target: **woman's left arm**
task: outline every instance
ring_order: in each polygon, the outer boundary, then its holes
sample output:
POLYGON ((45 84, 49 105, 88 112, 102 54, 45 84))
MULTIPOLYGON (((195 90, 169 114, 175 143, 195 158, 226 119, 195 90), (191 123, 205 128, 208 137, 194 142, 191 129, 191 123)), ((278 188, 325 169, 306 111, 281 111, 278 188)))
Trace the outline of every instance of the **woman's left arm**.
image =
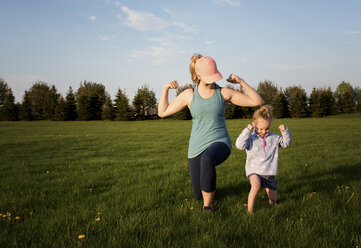
POLYGON ((243 88, 247 94, 247 95, 239 91, 227 88, 222 88, 222 94, 225 100, 231 102, 236 105, 240 106, 249 107, 259 106, 263 104, 264 102, 260 95, 242 79, 237 76, 233 74, 231 74, 227 80, 229 82, 235 84, 240 84, 243 88))

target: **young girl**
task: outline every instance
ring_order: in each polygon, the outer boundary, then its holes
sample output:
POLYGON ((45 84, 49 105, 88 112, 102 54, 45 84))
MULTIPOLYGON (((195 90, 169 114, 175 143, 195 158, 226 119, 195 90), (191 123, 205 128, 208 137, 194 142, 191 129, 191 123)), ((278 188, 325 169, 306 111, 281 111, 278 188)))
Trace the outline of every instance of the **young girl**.
POLYGON ((240 106, 256 106, 261 105, 263 101, 259 94, 242 79, 232 73, 227 80, 228 82, 241 85, 247 94, 244 94, 239 91, 221 87, 216 82, 222 79, 222 75, 218 70, 215 61, 210 57, 196 54, 191 57, 191 62, 189 66, 192 80, 195 84, 194 88, 185 90, 180 94, 170 103, 168 101, 168 95, 169 89, 178 89, 178 82, 174 80, 165 85, 158 106, 158 116, 163 117, 172 115, 180 111, 185 107, 189 107, 192 117, 192 128, 188 150, 188 158, 190 169, 191 182, 194 194, 197 199, 203 199, 203 210, 213 213, 215 209, 212 204, 216 188, 216 167, 227 159, 231 152, 232 144, 226 126, 224 114, 227 101, 240 106))
POLYGON ((282 136, 279 136, 269 131, 272 119, 271 110, 269 106, 262 106, 261 108, 254 112, 252 124, 248 124, 236 140, 236 147, 241 150, 246 150, 247 155, 246 164, 246 174, 250 181, 251 187, 248 198, 248 212, 252 214, 257 194, 261 186, 264 187, 268 195, 270 204, 275 204, 278 199, 276 182, 274 176, 278 174, 278 150, 279 146, 286 148, 290 145, 291 139, 291 135, 287 127, 282 124, 277 128, 281 131, 282 136))

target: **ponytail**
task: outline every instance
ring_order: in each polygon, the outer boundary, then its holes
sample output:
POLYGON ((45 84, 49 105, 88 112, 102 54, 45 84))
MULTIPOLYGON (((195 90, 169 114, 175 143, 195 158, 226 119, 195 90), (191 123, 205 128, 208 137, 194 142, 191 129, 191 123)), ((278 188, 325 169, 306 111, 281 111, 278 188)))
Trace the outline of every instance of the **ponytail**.
POLYGON ((189 67, 190 72, 192 81, 197 84, 201 83, 200 82, 200 80, 197 75, 195 71, 195 65, 198 59, 202 58, 202 55, 200 54, 196 54, 196 53, 192 56, 191 61, 189 67))
POLYGON ((254 113, 253 117, 253 121, 257 120, 258 118, 262 118, 269 121, 270 122, 272 121, 272 117, 271 106, 267 105, 263 105, 265 106, 261 106, 260 109, 256 110, 254 113))

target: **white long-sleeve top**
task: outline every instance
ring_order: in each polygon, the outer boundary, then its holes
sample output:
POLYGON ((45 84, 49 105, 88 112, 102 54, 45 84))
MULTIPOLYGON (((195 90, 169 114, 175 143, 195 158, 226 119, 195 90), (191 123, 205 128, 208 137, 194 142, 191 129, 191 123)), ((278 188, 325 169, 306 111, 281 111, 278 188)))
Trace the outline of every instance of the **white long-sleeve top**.
POLYGON ((236 141, 235 145, 238 149, 242 150, 246 150, 247 157, 246 162, 246 175, 248 176, 252 174, 265 175, 278 175, 278 150, 279 146, 286 148, 290 145, 291 141, 291 135, 289 130, 286 126, 286 130, 282 132, 282 136, 277 135, 274 133, 270 132, 262 139, 254 130, 253 133, 246 127, 239 136, 236 141))

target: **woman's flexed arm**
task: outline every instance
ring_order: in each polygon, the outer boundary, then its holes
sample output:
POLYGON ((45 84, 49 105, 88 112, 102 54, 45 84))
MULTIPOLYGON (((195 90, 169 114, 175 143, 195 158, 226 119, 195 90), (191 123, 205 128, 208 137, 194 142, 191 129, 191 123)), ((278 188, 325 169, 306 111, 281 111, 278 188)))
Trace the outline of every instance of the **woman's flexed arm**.
POLYGON ((247 94, 247 95, 235 90, 224 88, 222 90, 223 95, 225 99, 230 101, 234 104, 240 106, 250 107, 259 106, 263 104, 264 102, 260 95, 242 79, 237 76, 233 74, 231 74, 227 80, 229 82, 235 84, 240 84, 243 88, 247 94))
POLYGON ((168 95, 169 89, 177 89, 178 87, 178 83, 175 79, 164 86, 160 100, 158 106, 158 116, 162 117, 166 117, 176 113, 183 109, 185 106, 189 105, 189 101, 190 93, 192 92, 191 88, 184 91, 180 94, 169 104, 168 99, 168 95))

